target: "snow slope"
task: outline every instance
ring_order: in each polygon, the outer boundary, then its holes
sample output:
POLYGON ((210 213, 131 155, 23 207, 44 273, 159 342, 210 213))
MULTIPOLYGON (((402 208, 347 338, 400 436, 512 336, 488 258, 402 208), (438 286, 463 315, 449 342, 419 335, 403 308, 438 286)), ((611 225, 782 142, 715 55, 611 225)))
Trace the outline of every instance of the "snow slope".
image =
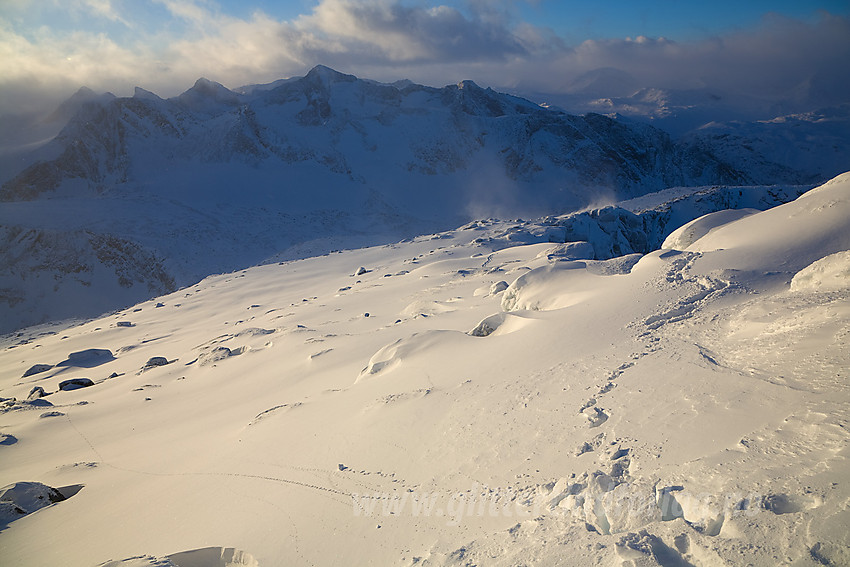
MULTIPOLYGON (((129 200, 102 198, 6 203, 0 208, 0 264, 7 268, 0 276, 0 332, 8 332, 33 324, 75 317, 92 317, 194 283, 209 274, 257 263, 307 257, 333 250, 372 244, 377 240, 397 240, 393 234, 409 235, 424 225, 373 205, 376 213, 327 212, 300 215, 235 205, 215 212, 152 199, 129 200)), ((811 186, 779 186, 670 189, 625 202, 622 207, 610 207, 526 221, 476 221, 476 226, 488 228, 478 238, 489 239, 494 247, 540 242, 592 241, 589 258, 602 259, 633 252, 644 253, 659 247, 667 234, 680 224, 709 212, 729 208, 748 207, 763 209, 791 200, 811 186)))
POLYGON ((0 486, 30 480, 76 494, 12 521, 0 533, 4 561, 17 565, 448 565, 841 565, 850 562, 848 438, 850 298, 847 252, 850 247, 850 173, 783 205, 724 223, 715 215, 704 234, 680 241, 680 248, 599 260, 589 260, 587 246, 542 242, 506 246, 495 221, 388 246, 355 250, 210 277, 192 287, 80 325, 33 328, 4 342, 0 363, 0 395, 6 398, 0 418, 0 486), (57 392, 60 380, 92 378, 90 387, 57 392), (50 395, 24 403, 35 385, 50 395))

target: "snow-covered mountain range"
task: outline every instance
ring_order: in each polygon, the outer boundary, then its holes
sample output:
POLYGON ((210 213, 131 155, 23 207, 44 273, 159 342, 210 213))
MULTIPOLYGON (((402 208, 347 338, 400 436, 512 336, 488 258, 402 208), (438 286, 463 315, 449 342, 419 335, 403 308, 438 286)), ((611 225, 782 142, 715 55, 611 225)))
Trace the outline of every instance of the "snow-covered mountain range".
MULTIPOLYGON (((181 96, 166 100, 140 88, 129 99, 81 91, 42 124, 45 132, 68 120, 61 132, 47 143, 37 141, 44 133, 18 125, 22 147, 3 147, 0 195, 0 266, 0 332, 60 317, 90 316, 192 283, 210 274, 243 268, 274 258, 289 259, 405 238, 458 226, 473 219, 531 217, 564 213, 677 186, 811 184, 834 174, 845 153, 846 112, 824 120, 798 120, 793 125, 802 144, 787 140, 786 124, 710 127, 677 140, 655 127, 596 114, 576 116, 464 82, 439 89, 409 83, 381 84, 318 66, 305 76, 232 90, 203 78, 181 96), (818 136, 827 121, 832 137, 818 136)), ((767 197, 763 208, 781 202, 767 197)))

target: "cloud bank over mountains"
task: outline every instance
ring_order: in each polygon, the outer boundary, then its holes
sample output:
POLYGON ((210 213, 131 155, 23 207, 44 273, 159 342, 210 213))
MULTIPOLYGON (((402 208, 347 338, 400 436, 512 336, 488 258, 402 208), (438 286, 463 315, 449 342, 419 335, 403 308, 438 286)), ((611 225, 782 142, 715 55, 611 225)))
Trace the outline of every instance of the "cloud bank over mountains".
POLYGON ((680 89, 712 88, 725 92, 770 100, 809 101, 821 106, 843 102, 850 89, 850 18, 823 12, 813 21, 801 21, 774 14, 766 15, 758 26, 689 42, 649 37, 593 39, 573 45, 550 29, 524 22, 509 2, 467 2, 460 8, 443 5, 409 4, 399 0, 322 0, 308 13, 283 21, 259 11, 243 18, 224 13, 215 3, 203 0, 159 0, 144 4, 151 10, 166 11, 167 25, 156 25, 138 13, 141 4, 131 5, 113 0, 85 0, 37 3, 27 0, 10 2, 0 19, 0 113, 33 110, 45 104, 55 104, 82 85, 127 96, 137 84, 166 97, 180 93, 202 75, 232 87, 303 74, 318 62, 356 75, 391 81, 402 77, 433 86, 468 78, 484 85, 521 92, 568 93, 576 88, 576 80, 591 70, 609 68, 624 71, 635 80, 629 86, 680 89), (27 28, 23 23, 37 11, 51 10, 51 17, 38 28, 27 28))

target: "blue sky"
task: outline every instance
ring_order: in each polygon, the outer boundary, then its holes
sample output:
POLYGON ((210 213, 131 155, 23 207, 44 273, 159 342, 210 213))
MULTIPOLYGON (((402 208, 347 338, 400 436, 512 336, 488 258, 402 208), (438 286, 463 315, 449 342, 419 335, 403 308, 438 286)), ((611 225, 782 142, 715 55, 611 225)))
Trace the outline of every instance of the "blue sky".
POLYGON ((635 85, 665 88, 702 88, 709 84, 723 90, 777 97, 812 88, 845 88, 850 71, 850 1, 752 0, 697 2, 675 0, 584 2, 545 0, 298 0, 286 2, 263 0, 0 0, 0 113, 55 103, 82 86, 128 96, 136 84, 166 97, 180 93, 202 75, 232 88, 301 74, 321 63, 358 76, 388 81, 407 78, 437 87, 466 78, 496 88, 520 92, 567 93, 583 76, 601 68, 612 68, 632 75, 635 85))
MULTIPOLYGON (((836 14, 850 14, 850 0, 809 1, 793 0, 719 0, 708 2, 673 0, 636 1, 622 0, 610 0, 603 3, 585 1, 539 0, 530 2, 488 2, 522 20, 537 26, 549 27, 566 39, 578 42, 589 39, 637 36, 661 36, 678 40, 697 39, 720 33, 754 26, 769 12, 805 20, 812 20, 820 9, 836 14)), ((219 2, 221 9, 226 13, 245 18, 259 10, 281 19, 293 19, 302 14, 308 13, 318 2, 305 0, 282 2, 271 0, 256 0, 250 1, 228 0, 219 2)), ((470 2, 445 1, 440 3, 465 11, 470 2)))

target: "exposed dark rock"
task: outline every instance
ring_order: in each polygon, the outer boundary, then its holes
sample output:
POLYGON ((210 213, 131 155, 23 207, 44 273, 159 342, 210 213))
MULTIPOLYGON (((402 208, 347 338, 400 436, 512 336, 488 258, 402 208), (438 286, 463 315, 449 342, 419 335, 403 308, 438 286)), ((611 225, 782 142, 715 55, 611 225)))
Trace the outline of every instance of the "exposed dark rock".
POLYGON ((65 380, 59 383, 59 389, 63 391, 69 391, 92 386, 95 384, 91 379, 85 378, 72 378, 74 379, 65 380))
POLYGON ((145 365, 143 369, 148 369, 160 366, 168 365, 169 361, 165 357, 161 357, 157 356, 158 357, 153 357, 148 360, 145 365))
POLYGON ((27 400, 30 401, 41 398, 48 395, 45 391, 43 387, 39 386, 34 386, 30 392, 27 397, 27 400))
POLYGON ((114 357, 111 351, 107 349, 101 349, 94 348, 81 351, 70 353, 65 361, 59 363, 57 366, 69 367, 92 368, 114 360, 114 357))
POLYGON ((17 482, 0 488, 0 527, 7 525, 11 522, 47 506, 67 499, 58 489, 36 482, 17 482))
POLYGON ((29 368, 21 377, 27 377, 35 374, 42 373, 54 367, 48 364, 35 364, 29 368))

